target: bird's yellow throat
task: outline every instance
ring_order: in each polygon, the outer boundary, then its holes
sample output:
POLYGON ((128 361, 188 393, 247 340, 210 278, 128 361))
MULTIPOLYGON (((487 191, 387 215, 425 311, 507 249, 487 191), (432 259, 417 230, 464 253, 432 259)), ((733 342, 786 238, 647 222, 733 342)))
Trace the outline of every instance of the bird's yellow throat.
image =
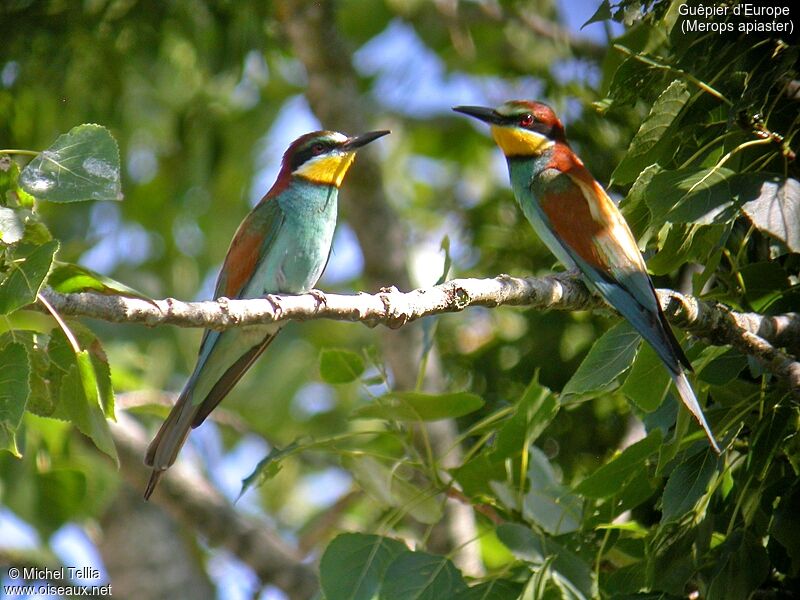
POLYGON ((514 127, 500 126, 496 125, 491 127, 491 132, 494 139, 506 156, 526 156, 537 155, 553 144, 553 141, 538 133, 514 127))
POLYGON ((355 157, 355 152, 347 152, 347 153, 325 156, 309 160, 298 169, 295 174, 314 183, 325 185, 333 185, 339 188, 344 178, 355 157))

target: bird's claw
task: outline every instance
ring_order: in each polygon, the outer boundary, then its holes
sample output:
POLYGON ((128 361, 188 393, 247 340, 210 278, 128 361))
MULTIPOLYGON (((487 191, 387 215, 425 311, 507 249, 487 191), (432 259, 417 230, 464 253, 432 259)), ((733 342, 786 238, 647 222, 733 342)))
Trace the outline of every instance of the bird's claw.
POLYGON ((572 280, 576 280, 583 281, 583 275, 578 267, 573 267, 563 271, 554 273, 554 277, 557 279, 569 281, 572 280))
POLYGON ((281 297, 277 295, 267 293, 264 297, 271 305, 273 308, 275 316, 275 319, 280 319, 283 313, 283 309, 280 303, 281 297))
POLYGON ((323 306, 327 308, 327 297, 323 291, 315 289, 313 289, 308 292, 317 302, 317 310, 320 310, 323 306))

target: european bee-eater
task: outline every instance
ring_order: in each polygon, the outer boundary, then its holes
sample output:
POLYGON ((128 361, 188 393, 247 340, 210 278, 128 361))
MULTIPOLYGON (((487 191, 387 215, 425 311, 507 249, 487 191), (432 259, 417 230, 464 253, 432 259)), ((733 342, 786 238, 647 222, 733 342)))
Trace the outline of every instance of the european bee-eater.
MULTIPOLYGON (((328 261, 337 217, 338 191, 358 149, 389 132, 376 131, 353 137, 330 131, 319 131, 303 135, 292 143, 284 154, 279 175, 269 191, 245 218, 236 231, 217 279, 215 298, 255 298, 270 294, 300 294, 309 292, 318 281, 328 261)), ((206 329, 201 342, 196 365, 176 403, 147 450, 145 461, 153 470, 144 497, 149 498, 164 471, 173 464, 191 429, 199 426, 273 340, 281 328, 280 323, 235 328, 221 332, 206 329)))
POLYGON ((596 291, 617 310, 654 349, 667 368, 683 402, 702 427, 715 451, 721 452, 683 369, 692 370, 691 364, 674 335, 662 311, 636 241, 618 208, 568 145, 563 125, 549 106, 531 101, 508 101, 497 109, 469 106, 454 107, 455 111, 471 116, 489 124, 494 140, 506 156, 513 192, 523 212, 547 247, 569 268, 579 270, 590 289, 596 291))

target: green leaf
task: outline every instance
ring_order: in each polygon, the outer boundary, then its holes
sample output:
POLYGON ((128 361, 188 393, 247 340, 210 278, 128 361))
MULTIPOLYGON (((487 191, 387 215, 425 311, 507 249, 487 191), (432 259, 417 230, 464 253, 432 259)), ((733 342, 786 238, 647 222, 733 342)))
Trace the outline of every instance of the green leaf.
POLYGON ((783 493, 780 501, 773 513, 772 522, 769 527, 769 533, 777 542, 783 546, 791 560, 790 572, 795 578, 800 572, 800 515, 796 508, 800 503, 800 484, 795 480, 794 485, 787 492, 783 493))
POLYGON ((653 596, 645 596, 636 594, 639 590, 647 588, 646 575, 646 564, 643 562, 638 562, 618 569, 610 573, 604 583, 603 589, 614 598, 627 598, 641 600, 663 598, 663 595, 653 596))
POLYGON ((490 494, 492 490, 489 484, 492 481, 502 481, 506 475, 504 461, 495 461, 490 459, 485 452, 481 452, 459 467, 449 470, 457 481, 466 495, 475 496, 482 494, 490 494))
POLYGON ((29 208, 33 206, 34 199, 19 187, 19 178, 20 170, 18 164, 7 155, 2 155, 0 158, 0 205, 17 205, 24 208, 29 208))
POLYGON ((671 382, 670 376, 661 360, 651 346, 645 343, 641 346, 630 371, 623 384, 621 390, 638 408, 646 412, 652 412, 659 407, 667 395, 671 382))
POLYGON ((7 205, 10 199, 9 194, 16 187, 19 174, 19 168, 17 164, 11 157, 6 154, 0 155, 0 205, 7 205))
POLYGON ((536 375, 527 388, 519 402, 513 415, 502 425, 497 434, 492 456, 494 460, 508 458, 520 454, 536 440, 550 423, 557 413, 560 407, 557 397, 547 388, 540 384, 536 375))
POLYGON ((528 471, 528 479, 530 487, 523 500, 523 517, 527 520, 535 523, 548 533, 555 535, 559 535, 575 531, 580 528, 583 511, 583 502, 581 498, 573 494, 559 482, 552 467, 543 452, 533 445, 530 449, 530 463, 528 471))
POLYGON ((633 444, 597 469, 574 488, 575 493, 591 498, 606 498, 618 493, 629 480, 633 478, 640 472, 646 470, 646 462, 649 457, 658 451, 663 437, 661 430, 656 429, 645 438, 633 444))
POLYGON ((396 557, 386 570, 380 596, 380 600, 455 600, 462 597, 467 588, 462 575, 448 558, 421 552, 405 551, 396 557))
POLYGON ((76 264, 55 261, 53 268, 48 279, 48 285, 60 293, 75 293, 93 290, 110 295, 121 295, 144 299, 150 301, 149 297, 128 286, 117 281, 76 264))
POLYGON ((555 577, 565 583, 577 598, 586 599, 592 598, 593 577, 591 567, 577 555, 546 536, 520 524, 512 523, 505 523, 498 526, 496 531, 499 539, 517 558, 540 568, 549 560, 555 577))
POLYGON ((595 12, 581 27, 582 29, 591 24, 597 22, 599 22, 611 19, 612 15, 609 0, 602 0, 601 4, 595 12))
POLYGON ((609 389, 616 378, 629 369, 635 357, 641 339, 629 323, 622 321, 606 332, 596 341, 583 361, 563 389, 563 396, 592 394, 609 389))
POLYGON ((613 507, 613 516, 615 517, 638 506, 652 497, 658 487, 660 489, 660 480, 653 481, 648 475, 648 470, 638 470, 631 478, 627 479, 622 488, 618 490, 615 496, 616 502, 613 507))
POLYGON ((711 450, 705 450, 696 454, 676 467, 668 478, 662 497, 662 512, 661 523, 664 524, 677 519, 693 509, 698 501, 706 492, 708 485, 715 474, 718 460, 711 450))
POLYGON ((97 381, 88 351, 84 350, 76 355, 76 364, 71 366, 66 375, 62 378, 60 388, 60 405, 66 412, 70 420, 81 432, 92 440, 96 447, 109 456, 119 465, 119 461, 108 423, 100 404, 99 390, 97 386, 97 381))
POLYGON ((74 520, 83 514, 87 490, 85 473, 77 469, 54 469, 40 474, 36 477, 38 492, 36 499, 38 517, 49 531, 54 531, 70 520, 74 520))
POLYGON ((522 591, 522 585, 518 583, 501 579, 492 579, 492 580, 470 587, 468 591, 459 596, 459 600, 518 600, 522 591))
POLYGON ((716 168, 706 169, 686 168, 673 171, 664 171, 655 175, 646 189, 646 200, 652 216, 651 222, 654 227, 659 227, 666 222, 679 223, 692 223, 704 225, 727 222, 735 215, 735 209, 737 189, 734 172, 726 168, 716 168))
POLYGON ((251 474, 243 480, 239 498, 243 496, 248 489, 255 485, 259 486, 276 476, 282 468, 281 461, 301 449, 305 444, 305 440, 297 440, 283 448, 273 447, 267 456, 259 462, 251 474))
POLYGON ((16 210, 0 206, 0 243, 7 244, 13 244, 22 239, 24 232, 24 225, 16 210))
POLYGON ((371 600, 377 597, 385 571, 391 562, 408 548, 400 541, 382 536, 357 533, 346 533, 338 536, 327 546, 320 562, 320 584, 326 600, 371 600))
POLYGON ((40 416, 50 416, 55 408, 55 404, 51 395, 49 377, 50 360, 46 350, 48 336, 39 332, 18 329, 0 334, 0 349, 10 343, 17 343, 23 346, 27 353, 31 369, 29 378, 30 388, 26 410, 40 416))
POLYGON ((744 282, 745 297, 754 311, 763 312, 774 302, 781 297, 783 291, 790 287, 789 275, 777 261, 761 261, 746 265, 739 269, 741 275, 744 282))
MULTIPOLYGON (((114 406, 115 402, 108 360, 99 340, 90 329, 75 321, 68 321, 67 324, 91 364, 91 371, 88 365, 79 366, 78 357, 60 327, 53 329, 47 349, 50 366, 48 374, 49 386, 55 398, 60 398, 62 394, 60 389, 62 378, 73 367, 79 367, 79 374, 86 380, 90 395, 94 395, 93 389, 96 388, 100 405, 107 418, 114 419, 114 406)), ((69 418, 65 411, 57 407, 54 416, 58 418, 69 418)))
POLYGON ((26 255, 17 259, 13 264, 10 272, 0 286, 0 314, 8 314, 35 301, 37 295, 48 273, 52 263, 53 257, 59 246, 58 242, 53 240, 35 248, 26 255))
POLYGON ((16 443, 16 433, 21 423, 30 392, 30 366, 26 350, 22 344, 12 343, 0 350, 0 403, 0 450, 8 451, 17 457, 21 456, 16 443))
POLYGON ((355 416, 359 418, 375 418, 404 421, 433 421, 459 417, 473 412, 479 409, 484 405, 484 401, 477 395, 465 392, 459 392, 436 394, 429 394, 418 392, 392 392, 375 400, 373 404, 362 407, 356 411, 355 416))
POLYGON ((793 417, 793 411, 788 402, 782 402, 760 420, 751 439, 751 451, 746 458, 748 472, 753 474, 760 481, 764 481, 773 462, 775 456, 780 450, 787 431, 797 422, 793 417))
POLYGON ((709 362, 698 371, 698 379, 712 385, 725 385, 737 378, 739 374, 747 365, 747 358, 735 349, 727 349, 713 348, 714 351, 724 350, 721 354, 709 362))
POLYGON ((320 359, 320 375, 325 382, 332 384, 338 384, 349 383, 359 378, 365 370, 365 366, 363 358, 358 354, 349 350, 337 349, 323 349, 320 359))
POLYGON ((741 208, 745 215, 750 219, 757 229, 783 242, 791 252, 800 252, 800 202, 800 182, 792 178, 773 177, 763 182, 760 188, 757 197, 744 203, 741 208))
POLYGON ((648 116, 642 124, 630 144, 628 151, 611 176, 613 183, 626 184, 636 179, 643 170, 657 161, 660 157, 665 146, 664 141, 671 143, 673 138, 669 133, 673 123, 680 113, 690 96, 687 86, 682 80, 674 80, 661 94, 653 105, 648 116))
POLYGON ((432 494, 429 490, 423 489, 402 478, 399 470, 394 466, 390 467, 369 456, 361 455, 355 456, 351 455, 342 457, 342 465, 349 470, 356 480, 367 493, 381 503, 401 509, 422 523, 431 524, 436 523, 442 518, 442 505, 438 494, 432 494))
POLYGON ((663 170, 655 163, 643 170, 635 180, 627 195, 620 203, 619 207, 624 217, 635 237, 641 244, 647 241, 642 239, 648 229, 650 222, 650 211, 647 205, 646 198, 647 189, 655 175, 663 170))
POLYGON ((647 261, 648 270, 654 275, 663 275, 672 272, 690 259, 695 236, 698 232, 699 226, 687 224, 669 224, 661 229, 658 234, 657 244, 658 252, 647 261))
POLYGON ((752 594, 768 576, 770 569, 770 561, 766 551, 761 542, 751 534, 736 530, 720 546, 715 549, 718 556, 714 561, 715 572, 707 593, 707 598, 725 598, 725 600, 748 600, 752 594))
POLYGON ((85 124, 73 128, 66 134, 60 135, 52 145, 29 163, 20 175, 20 187, 37 199, 55 202, 73 202, 93 200, 103 201, 122 200, 119 150, 116 142, 107 129, 95 124, 85 124))

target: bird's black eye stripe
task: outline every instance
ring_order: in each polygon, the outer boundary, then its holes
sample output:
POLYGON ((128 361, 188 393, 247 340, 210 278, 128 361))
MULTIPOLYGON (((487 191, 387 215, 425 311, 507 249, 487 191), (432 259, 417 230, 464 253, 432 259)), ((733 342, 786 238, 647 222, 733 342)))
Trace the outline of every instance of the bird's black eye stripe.
POLYGON ((553 126, 539 120, 533 115, 526 113, 527 114, 517 115, 508 118, 508 123, 511 125, 518 125, 523 127, 528 130, 538 133, 549 138, 553 136, 554 132, 553 126), (522 121, 524 117, 530 117, 530 119, 525 119, 525 125, 522 121))
POLYGON ((323 154, 331 149, 335 145, 329 141, 315 141, 296 153, 292 161, 291 166, 292 171, 297 169, 307 161, 316 156, 323 154))

